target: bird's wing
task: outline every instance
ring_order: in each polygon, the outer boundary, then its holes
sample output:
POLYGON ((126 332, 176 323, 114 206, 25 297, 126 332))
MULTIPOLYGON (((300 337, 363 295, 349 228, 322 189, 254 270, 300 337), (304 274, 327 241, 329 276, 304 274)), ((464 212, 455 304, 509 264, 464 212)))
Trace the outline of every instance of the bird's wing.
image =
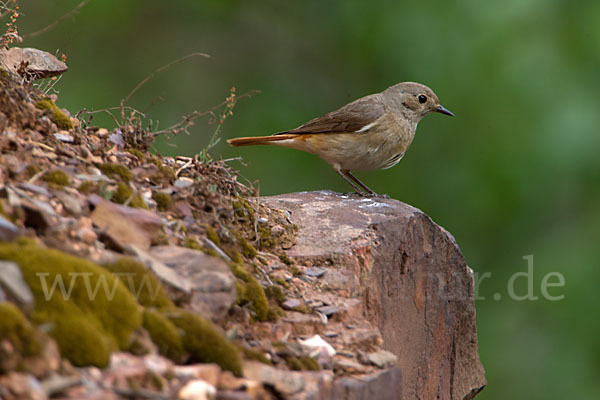
POLYGON ((275 135, 286 134, 306 134, 363 132, 369 129, 371 125, 385 113, 385 107, 379 94, 374 94, 356 100, 335 111, 329 113, 309 121, 299 127, 292 130, 278 133, 275 135))

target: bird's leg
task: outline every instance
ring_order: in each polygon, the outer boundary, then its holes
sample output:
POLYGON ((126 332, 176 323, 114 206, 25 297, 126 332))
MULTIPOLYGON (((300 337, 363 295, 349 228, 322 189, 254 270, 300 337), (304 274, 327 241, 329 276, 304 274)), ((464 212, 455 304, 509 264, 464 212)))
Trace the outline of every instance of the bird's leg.
POLYGON ((356 193, 362 196, 366 194, 364 191, 351 180, 345 175, 344 170, 340 170, 342 169, 337 166, 334 166, 334 170, 349 184, 352 186, 356 193))
POLYGON ((346 176, 350 178, 370 195, 373 196, 377 196, 377 193, 376 193, 354 176, 352 174, 349 170, 342 170, 342 173, 346 176))

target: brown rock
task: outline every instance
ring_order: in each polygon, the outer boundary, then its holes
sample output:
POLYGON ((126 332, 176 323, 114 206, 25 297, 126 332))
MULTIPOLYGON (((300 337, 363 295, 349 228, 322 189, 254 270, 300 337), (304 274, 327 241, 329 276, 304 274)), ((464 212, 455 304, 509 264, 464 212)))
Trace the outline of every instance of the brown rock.
POLYGON ((398 357, 397 368, 388 369, 360 384, 347 381, 334 383, 334 393, 353 393, 344 398, 362 399, 374 385, 385 389, 381 395, 368 398, 432 399, 471 399, 486 385, 484 372, 478 356, 473 293, 473 276, 452 236, 419 210, 395 200, 388 199, 351 197, 327 192, 312 192, 291 194, 262 198, 261 202, 271 208, 291 212, 290 221, 299 227, 295 244, 287 254, 308 265, 320 266, 331 262, 322 278, 323 287, 339 295, 362 300, 363 313, 375 329, 379 329, 383 339, 383 348, 398 357), (353 389, 357 384, 363 389, 353 389))
POLYGON ((92 220, 95 225, 102 230, 102 235, 106 241, 108 246, 118 251, 122 252, 128 250, 130 246, 134 246, 143 250, 149 249, 152 243, 157 241, 162 227, 162 222, 160 217, 156 214, 146 210, 115 204, 105 200, 95 194, 88 196, 88 201, 96 207, 91 215, 92 220))
POLYGON ((175 366, 173 370, 174 376, 178 378, 183 380, 194 379, 200 379, 207 382, 213 386, 217 386, 220 379, 221 371, 220 367, 215 364, 192 364, 194 365, 175 366))
POLYGON ((9 372, 9 373, 0 377, 0 391, 3 400, 43 400, 48 399, 38 380, 30 375, 13 372, 9 372))
POLYGON ((170 268, 190 284, 189 288, 191 292, 185 306, 191 310, 209 318, 218 319, 224 317, 230 308, 236 300, 235 278, 227 264, 219 258, 208 255, 200 251, 176 246, 156 246, 148 253, 154 258, 160 261, 170 268))
POLYGON ((25 76, 31 79, 37 79, 46 78, 59 75, 68 70, 67 65, 48 52, 32 48, 24 48, 12 47, 11 49, 0 49, 0 67, 5 71, 25 76))

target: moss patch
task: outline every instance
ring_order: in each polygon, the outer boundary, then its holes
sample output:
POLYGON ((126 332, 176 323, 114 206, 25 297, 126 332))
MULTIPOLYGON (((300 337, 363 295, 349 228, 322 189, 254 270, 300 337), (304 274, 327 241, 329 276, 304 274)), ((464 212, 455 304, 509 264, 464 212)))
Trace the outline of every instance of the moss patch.
POLYGON ((42 176, 42 180, 51 185, 54 185, 59 187, 63 187, 69 185, 69 177, 67 173, 61 170, 54 170, 46 173, 42 176))
POLYGON ((164 211, 168 209, 172 201, 172 199, 170 195, 169 194, 156 191, 152 191, 152 199, 156 202, 158 210, 160 211, 164 211))
POLYGON ((257 229, 259 240, 260 247, 263 249, 270 249, 274 248, 277 242, 273 236, 270 228, 263 226, 259 225, 257 229))
POLYGON ((115 349, 128 349, 131 333, 141 324, 141 310, 135 299, 121 282, 116 280, 112 274, 92 262, 54 250, 40 247, 32 241, 23 238, 11 243, 0 243, 0 259, 15 261, 22 270, 24 279, 34 294, 36 306, 31 319, 37 323, 49 323, 50 329, 49 334, 56 340, 62 355, 78 366, 94 365, 102 368, 107 365, 109 352, 115 349))
POLYGON ((143 316, 143 325, 150 335, 153 341, 158 347, 160 353, 176 362, 181 362, 184 354, 182 339, 180 337, 176 327, 171 321, 157 310, 145 309, 143 316))
POLYGON ((80 193, 88 195, 89 194, 94 193, 98 193, 98 185, 92 181, 85 181, 81 183, 77 189, 80 193))
POLYGON ((35 107, 41 110, 50 110, 52 115, 51 119, 56 125, 59 129, 68 130, 73 129, 73 124, 71 120, 50 98, 46 97, 34 103, 35 107))
POLYGON ((279 259, 285 264, 288 266, 290 266, 294 264, 294 262, 287 254, 283 253, 279 255, 279 259))
POLYGON ((242 234, 236 233, 236 237, 244 255, 245 256, 249 258, 254 258, 257 254, 257 250, 250 243, 246 238, 241 235, 242 234))
POLYGON ((281 305, 286 300, 286 296, 281 286, 277 285, 270 285, 265 288, 265 293, 269 299, 274 300, 277 304, 281 305))
POLYGON ((128 206, 135 208, 140 208, 149 209, 142 197, 139 193, 133 191, 126 183, 122 182, 118 182, 117 186, 117 190, 113 193, 111 197, 111 201, 120 204, 126 204, 129 199, 128 206))
POLYGON ((126 167, 122 165, 118 164, 110 163, 105 163, 98 165, 98 167, 102 173, 113 178, 119 178, 123 181, 128 182, 133 179, 133 175, 131 171, 126 167))
POLYGON ((175 171, 171 167, 163 165, 159 163, 158 166, 158 171, 150 178, 153 183, 160 184, 169 184, 174 182, 177 178, 175 171))
POLYGON ((124 150, 135 156, 140 162, 144 162, 145 158, 143 154, 140 150, 131 148, 124 150))
POLYGON ((213 362, 217 364, 222 368, 230 371, 237 376, 241 376, 242 372, 242 367, 240 353, 237 347, 229 341, 217 330, 213 324, 199 316, 190 312, 181 310, 181 311, 166 315, 175 326, 183 331, 182 338, 183 347, 190 354, 189 363, 207 362, 208 363, 213 362))
POLYGON ((205 226, 207 238, 217 245, 218 246, 220 246, 220 240, 218 235, 216 231, 212 226, 208 225, 205 226))
POLYGON ((264 352, 246 347, 242 345, 238 345, 238 347, 241 351, 242 352, 245 359, 250 360, 258 361, 265 364, 270 365, 272 365, 272 363, 266 356, 264 352))
POLYGON ((258 281, 240 264, 232 263, 230 267, 233 273, 240 281, 236 281, 236 289, 238 297, 237 302, 238 304, 243 305, 249 303, 256 316, 256 319, 260 321, 266 321, 269 317, 268 313, 269 309, 267 299, 264 290, 258 281))
POLYGON ((289 356, 285 358, 286 363, 290 369, 295 370, 306 370, 317 371, 321 369, 317 361, 310 357, 297 357, 289 356))
POLYGON ((18 353, 28 356, 39 354, 42 348, 39 338, 34 329, 27 320, 20 310, 14 304, 7 302, 0 302, 0 340, 9 340, 18 353))
POLYGON ((124 257, 114 262, 102 266, 111 272, 123 282, 133 296, 137 299, 138 303, 146 307, 153 307, 162 310, 174 309, 175 307, 166 294, 159 279, 147 268, 139 262, 133 259, 124 257))

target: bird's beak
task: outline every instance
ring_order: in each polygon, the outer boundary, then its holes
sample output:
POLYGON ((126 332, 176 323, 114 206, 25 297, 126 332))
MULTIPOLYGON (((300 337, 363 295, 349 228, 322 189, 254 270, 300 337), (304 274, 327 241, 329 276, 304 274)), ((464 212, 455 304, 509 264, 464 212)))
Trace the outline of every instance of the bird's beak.
POLYGON ((446 115, 453 116, 455 115, 452 112, 440 105, 438 105, 435 110, 435 111, 446 115))

